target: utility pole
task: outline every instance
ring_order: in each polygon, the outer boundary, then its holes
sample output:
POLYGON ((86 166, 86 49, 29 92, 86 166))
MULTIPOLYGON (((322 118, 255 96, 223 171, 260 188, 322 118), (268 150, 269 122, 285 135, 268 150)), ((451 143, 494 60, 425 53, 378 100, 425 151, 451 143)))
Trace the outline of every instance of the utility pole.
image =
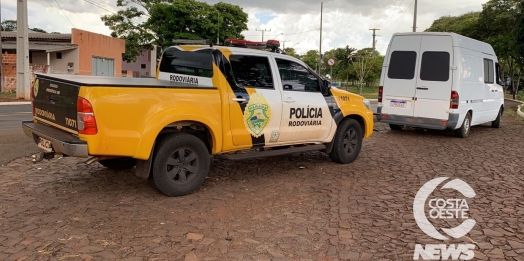
POLYGON ((262 42, 264 42, 264 33, 266 32, 270 32, 271 30, 272 29, 268 30, 265 29, 261 30, 260 30, 256 29, 256 31, 261 31, 262 33, 262 42))
MULTIPOLYGON (((3 51, 2 46, 2 42, 1 33, 2 29, 0 26, 0 92, 5 92, 4 79, 3 63, 3 59, 2 55, 3 51)), ((0 2, 0 23, 1 21, 1 0, 0 2)))
POLYGON ((413 27, 413 32, 416 32, 416 27, 417 29, 416 25, 417 19, 417 4, 418 0, 413 0, 415 1, 414 6, 414 12, 413 27))
POLYGON ((27 0, 17 0, 17 52, 16 50, 17 58, 17 86, 16 97, 17 99, 22 98, 26 100, 30 100, 30 84, 29 61, 28 34, 28 23, 27 0))
POLYGON ((283 45, 283 49, 282 47, 283 51, 285 48, 285 44, 286 42, 290 42, 290 40, 284 40, 282 41, 283 45))
POLYGON ((379 30, 381 29, 377 29, 373 28, 374 29, 368 29, 373 31, 373 46, 372 44, 373 48, 373 52, 375 51, 376 41, 375 42, 376 33, 374 33, 378 30, 379 30))
POLYGON ((321 70, 322 52, 322 22, 323 6, 323 2, 321 2, 321 6, 320 21, 320 35, 319 48, 319 52, 318 69, 318 74, 321 75, 321 70))

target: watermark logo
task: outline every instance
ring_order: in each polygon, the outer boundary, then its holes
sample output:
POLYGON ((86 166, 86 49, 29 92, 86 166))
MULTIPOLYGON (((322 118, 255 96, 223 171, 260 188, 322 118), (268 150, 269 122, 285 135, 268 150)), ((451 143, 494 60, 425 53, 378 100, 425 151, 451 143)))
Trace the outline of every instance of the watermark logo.
MULTIPOLYGON (((428 202, 428 198, 439 185, 448 179, 447 177, 440 177, 429 181, 421 187, 415 197, 413 207, 414 217, 417 224, 422 231, 433 238, 439 240, 448 240, 451 238, 460 238, 466 235, 476 224, 475 220, 468 218, 469 207, 467 203, 466 198, 472 198, 476 196, 474 190, 466 183, 459 179, 454 179, 443 185, 441 189, 453 189, 461 193, 465 198, 457 199, 432 198, 428 202), (431 210, 427 213, 431 219, 465 219, 459 226, 452 228, 440 228, 444 234, 438 231, 430 222, 427 217, 425 210, 426 202, 431 210)), ((425 246, 419 244, 415 245, 414 260, 419 260, 420 256, 425 260, 469 260, 473 258, 475 246, 474 244, 437 244, 426 244, 425 246)))

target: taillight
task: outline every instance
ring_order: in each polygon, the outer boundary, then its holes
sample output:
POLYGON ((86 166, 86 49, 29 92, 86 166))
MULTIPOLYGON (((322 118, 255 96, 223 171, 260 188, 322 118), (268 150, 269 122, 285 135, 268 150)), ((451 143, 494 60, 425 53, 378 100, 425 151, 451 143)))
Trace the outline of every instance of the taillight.
POLYGON ((36 114, 35 112, 34 101, 35 95, 34 90, 34 86, 31 86, 30 93, 31 99, 31 103, 33 116, 37 115, 36 114))
POLYGON ((89 101, 86 99, 78 96, 77 103, 77 118, 78 130, 79 134, 83 134, 92 135, 97 134, 97 126, 93 108, 89 101))
POLYGON ((383 86, 381 86, 379 87, 378 96, 378 103, 381 103, 382 102, 383 92, 383 86))
POLYGON ((451 93, 450 108, 451 109, 458 109, 459 105, 459 95, 456 91, 452 91, 451 93))

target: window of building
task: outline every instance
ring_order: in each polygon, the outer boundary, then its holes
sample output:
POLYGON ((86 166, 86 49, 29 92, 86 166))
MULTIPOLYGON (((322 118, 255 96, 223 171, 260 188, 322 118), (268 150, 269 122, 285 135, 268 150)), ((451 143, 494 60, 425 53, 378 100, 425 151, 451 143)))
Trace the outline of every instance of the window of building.
POLYGON ((490 84, 494 83, 494 69, 493 60, 488 59, 484 59, 484 82, 490 84))
POLYGON ((230 58, 231 67, 235 81, 243 87, 249 87, 274 88, 273 81, 273 77, 271 72, 271 68, 267 57, 258 56, 238 55, 231 55, 230 58))
POLYGON ((304 91, 319 92, 321 91, 320 86, 319 79, 305 67, 295 62, 283 59, 276 59, 284 91, 304 91))
POLYGON ((450 68, 450 54, 447 52, 424 52, 422 56, 421 68, 420 77, 421 80, 430 81, 439 81, 446 82, 449 80, 450 68))
POLYGON ((146 64, 141 64, 141 69, 146 69, 146 64))
POLYGON ((413 51, 394 51, 391 55, 391 57, 388 69, 388 77, 391 79, 401 79, 410 80, 414 78, 415 73, 416 59, 417 53, 413 51))
POLYGON ((62 59, 62 53, 61 52, 57 52, 56 55, 56 59, 62 59))

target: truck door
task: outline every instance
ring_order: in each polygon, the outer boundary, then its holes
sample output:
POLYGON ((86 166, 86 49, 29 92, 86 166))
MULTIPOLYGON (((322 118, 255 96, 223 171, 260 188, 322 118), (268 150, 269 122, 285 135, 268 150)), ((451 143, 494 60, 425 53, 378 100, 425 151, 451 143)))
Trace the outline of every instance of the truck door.
POLYGON ((325 97, 321 92, 320 85, 320 79, 314 74, 310 72, 308 68, 294 61, 283 58, 275 58, 280 77, 279 83, 282 89, 283 107, 281 128, 280 141, 284 143, 315 142, 319 142, 327 139, 332 127, 333 119, 325 97))
POLYGON ((258 56, 250 54, 233 54, 229 56, 234 83, 231 83, 233 90, 229 98, 231 132, 234 146, 245 146, 250 145, 254 147, 262 147, 277 141, 280 133, 280 126, 282 110, 281 100, 282 100, 280 89, 275 88, 275 76, 271 68, 270 62, 268 56, 258 56))
POLYGON ((448 36, 423 36, 421 41, 420 56, 419 54, 420 73, 417 79, 414 113, 414 117, 422 117, 426 118, 447 120, 450 104, 452 81, 452 72, 451 67, 453 59, 453 50, 452 37, 448 36))
POLYGON ((421 36, 414 35, 412 36, 396 36, 392 39, 387 59, 389 59, 386 64, 388 67, 382 69, 386 70, 385 79, 383 85, 383 102, 382 113, 387 114, 392 114, 406 116, 414 116, 414 104, 415 90, 417 85, 418 65, 420 49, 421 36))

